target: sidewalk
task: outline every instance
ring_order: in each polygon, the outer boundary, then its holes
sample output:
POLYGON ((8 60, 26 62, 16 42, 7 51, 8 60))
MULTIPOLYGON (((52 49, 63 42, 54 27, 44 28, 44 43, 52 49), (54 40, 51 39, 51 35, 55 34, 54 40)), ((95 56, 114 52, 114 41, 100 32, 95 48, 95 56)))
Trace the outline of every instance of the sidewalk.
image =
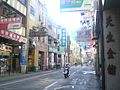
POLYGON ((0 82, 3 82, 11 80, 19 79, 27 77, 30 77, 36 75, 40 75, 48 73, 55 71, 57 70, 50 70, 48 71, 41 71, 33 72, 29 72, 25 74, 19 73, 11 73, 10 75, 8 74, 5 76, 0 76, 0 82))

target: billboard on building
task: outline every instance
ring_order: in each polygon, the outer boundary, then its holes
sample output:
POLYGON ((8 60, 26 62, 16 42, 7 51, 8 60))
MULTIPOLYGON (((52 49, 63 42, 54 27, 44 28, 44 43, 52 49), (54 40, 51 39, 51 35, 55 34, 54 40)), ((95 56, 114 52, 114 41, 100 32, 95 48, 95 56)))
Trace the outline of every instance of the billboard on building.
POLYGON ((0 19, 0 27, 1 25, 0 29, 4 29, 2 30, 6 29, 4 30, 12 29, 16 29, 21 28, 22 22, 22 17, 12 17, 8 18, 0 19))
POLYGON ((67 11, 77 11, 86 10, 90 10, 92 7, 92 1, 94 0, 60 0, 60 11, 64 11, 62 12, 67 11))

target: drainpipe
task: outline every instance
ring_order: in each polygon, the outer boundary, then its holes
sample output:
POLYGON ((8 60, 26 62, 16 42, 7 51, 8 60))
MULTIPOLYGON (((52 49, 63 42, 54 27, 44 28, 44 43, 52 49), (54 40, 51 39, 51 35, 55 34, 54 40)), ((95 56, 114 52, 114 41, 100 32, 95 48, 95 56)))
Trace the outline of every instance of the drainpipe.
POLYGON ((100 17, 100 21, 101 35, 101 57, 102 71, 102 90, 105 90, 105 62, 104 49, 104 37, 103 24, 103 11, 102 0, 99 0, 99 5, 100 17))

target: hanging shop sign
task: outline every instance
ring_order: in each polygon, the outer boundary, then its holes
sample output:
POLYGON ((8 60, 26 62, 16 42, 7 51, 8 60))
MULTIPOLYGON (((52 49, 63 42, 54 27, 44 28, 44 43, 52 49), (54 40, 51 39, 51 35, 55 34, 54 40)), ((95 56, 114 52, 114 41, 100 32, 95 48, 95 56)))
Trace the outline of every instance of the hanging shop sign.
POLYGON ((22 65, 26 65, 26 49, 24 44, 22 47, 21 53, 21 57, 20 64, 22 65))
POLYGON ((77 33, 76 41, 77 40, 79 42, 84 42, 92 40, 91 39, 91 30, 79 30, 75 32, 77 33))
POLYGON ((67 37, 66 36, 67 32, 66 34, 66 29, 64 27, 61 31, 61 45, 62 47, 66 47, 67 41, 67 37))
POLYGON ((4 30, 0 30, 0 36, 8 39, 14 40, 20 42, 27 43, 27 39, 24 37, 15 33, 13 33, 9 31, 4 30))
POLYGON ((4 28, 8 30, 9 29, 14 29, 21 28, 22 22, 22 17, 12 17, 8 18, 0 19, 0 27, 1 25, 0 29, 2 29, 4 30, 4 28), (1 28, 1 27, 2 27, 3 28, 1 28))
POLYGON ((60 0, 60 11, 77 11, 86 10, 90 10, 92 7, 92 0, 60 0))

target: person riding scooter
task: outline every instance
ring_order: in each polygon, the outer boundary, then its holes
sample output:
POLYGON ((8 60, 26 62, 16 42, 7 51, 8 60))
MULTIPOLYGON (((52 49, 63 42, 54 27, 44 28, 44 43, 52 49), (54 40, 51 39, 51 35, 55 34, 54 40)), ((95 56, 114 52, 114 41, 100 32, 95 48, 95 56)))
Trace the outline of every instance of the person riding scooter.
POLYGON ((67 64, 64 68, 64 76, 65 78, 69 77, 69 68, 67 64))

